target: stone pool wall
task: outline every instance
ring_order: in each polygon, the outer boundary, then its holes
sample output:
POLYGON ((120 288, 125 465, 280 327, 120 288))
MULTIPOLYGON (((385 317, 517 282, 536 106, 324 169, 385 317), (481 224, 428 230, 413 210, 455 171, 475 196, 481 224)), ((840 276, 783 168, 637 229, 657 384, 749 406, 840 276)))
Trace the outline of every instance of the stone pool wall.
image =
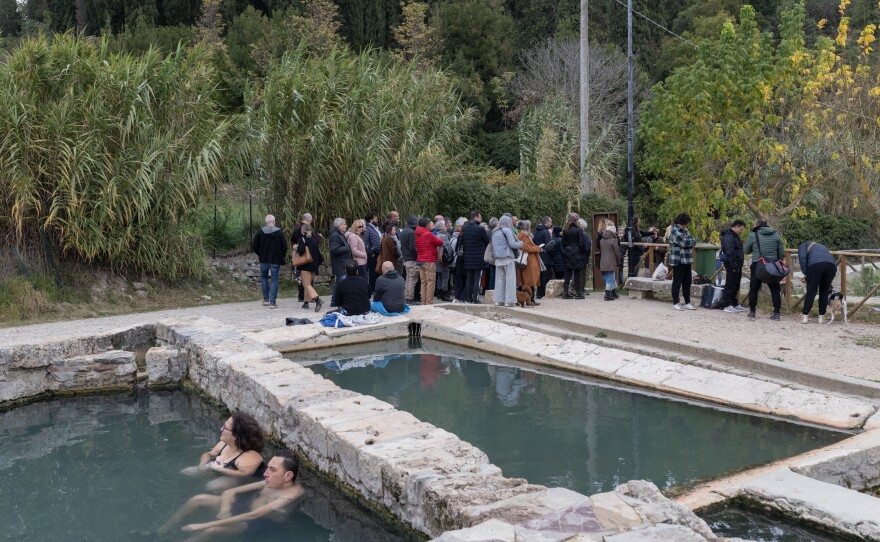
MULTIPOLYGON (((652 483, 634 481, 614 492, 587 496, 565 489, 533 485, 522 479, 506 478, 482 451, 453 435, 377 399, 344 390, 310 370, 282 357, 278 352, 209 318, 193 318, 159 322, 156 335, 160 343, 183 352, 188 364, 188 378, 196 385, 231 408, 253 413, 264 429, 288 446, 302 452, 317 468, 368 501, 429 536, 440 536, 447 531, 475 527, 470 533, 447 533, 445 540, 481 540, 485 532, 484 521, 493 520, 489 528, 502 526, 511 537, 488 539, 500 540, 529 539, 562 540, 581 535, 581 540, 606 540, 622 531, 637 531, 647 536, 657 530, 676 535, 677 540, 715 540, 707 525, 686 508, 664 498, 652 483)), ((391 340, 407 336, 406 319, 374 331, 316 328, 311 340, 296 340, 296 345, 323 346, 376 338, 375 332, 391 340)))
POLYGON ((137 367, 136 362, 137 354, 150 346, 155 338, 155 325, 138 325, 93 336, 52 343, 41 342, 37 336, 32 344, 10 347, 0 346, 0 406, 52 393, 105 390, 133 387, 136 383, 137 367))

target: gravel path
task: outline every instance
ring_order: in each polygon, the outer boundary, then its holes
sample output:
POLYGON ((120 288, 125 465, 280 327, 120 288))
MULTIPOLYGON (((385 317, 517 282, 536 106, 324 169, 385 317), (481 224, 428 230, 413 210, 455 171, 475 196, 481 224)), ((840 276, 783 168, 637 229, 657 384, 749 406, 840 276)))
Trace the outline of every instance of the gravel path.
MULTIPOLYGON (((850 324, 848 328, 839 323, 820 326, 813 319, 809 325, 801 324, 797 315, 784 315, 781 322, 770 321, 769 314, 759 314, 756 320, 747 319, 745 313, 730 314, 717 310, 673 311, 669 302, 621 298, 612 302, 604 302, 600 294, 595 293, 582 300, 544 299, 540 307, 519 310, 536 311, 557 317, 565 317, 598 326, 649 335, 682 336, 682 340, 702 345, 736 349, 752 355, 857 378, 880 381, 880 325, 850 324), (875 347, 856 345, 857 340, 875 347)), ((279 299, 279 309, 271 310, 256 301, 252 302, 197 307, 0 329, 0 347, 85 336, 141 323, 152 323, 162 318, 190 315, 201 315, 211 317, 244 331, 253 331, 282 326, 286 316, 305 317, 317 321, 315 311, 301 309, 295 298, 279 299)))
POLYGON ((880 326, 850 323, 847 328, 837 319, 833 324, 820 326, 814 316, 807 325, 800 323, 800 315, 783 315, 781 321, 771 321, 768 313, 759 313, 754 320, 747 318, 746 313, 732 314, 718 310, 674 311, 671 302, 651 300, 635 300, 623 297, 615 301, 605 302, 601 293, 596 292, 582 300, 543 299, 540 307, 529 309, 557 317, 565 317, 599 326, 647 335, 680 336, 683 342, 730 349, 791 364, 874 381, 880 381, 880 326), (856 341, 871 343, 874 347, 857 345, 856 341))

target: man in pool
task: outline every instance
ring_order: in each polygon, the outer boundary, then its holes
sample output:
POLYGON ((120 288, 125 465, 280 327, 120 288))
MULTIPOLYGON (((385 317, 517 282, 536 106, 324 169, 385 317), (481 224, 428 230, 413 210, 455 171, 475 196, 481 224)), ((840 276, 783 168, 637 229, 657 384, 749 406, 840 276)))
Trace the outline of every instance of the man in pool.
POLYGON ((198 495, 192 498, 164 525, 159 530, 159 534, 167 533, 173 524, 201 508, 211 508, 218 509, 217 520, 205 523, 189 524, 182 527, 183 531, 196 533, 189 541, 209 540, 217 536, 237 534, 256 531, 281 519, 304 494, 303 487, 296 480, 298 473, 298 464, 293 455, 285 451, 279 451, 270 460, 263 476, 264 481, 241 486, 224 491, 220 496, 205 494, 198 495))

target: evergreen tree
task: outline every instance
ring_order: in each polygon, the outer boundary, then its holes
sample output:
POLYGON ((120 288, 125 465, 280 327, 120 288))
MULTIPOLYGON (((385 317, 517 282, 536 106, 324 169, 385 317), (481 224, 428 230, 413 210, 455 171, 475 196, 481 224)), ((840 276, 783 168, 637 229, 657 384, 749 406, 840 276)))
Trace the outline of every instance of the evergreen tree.
POLYGON ((361 50, 368 47, 387 48, 393 43, 392 29, 399 24, 401 15, 399 0, 336 0, 343 34, 354 49, 361 50))
POLYGON ((6 38, 20 35, 21 25, 21 18, 16 0, 0 0, 0 38, 6 38))

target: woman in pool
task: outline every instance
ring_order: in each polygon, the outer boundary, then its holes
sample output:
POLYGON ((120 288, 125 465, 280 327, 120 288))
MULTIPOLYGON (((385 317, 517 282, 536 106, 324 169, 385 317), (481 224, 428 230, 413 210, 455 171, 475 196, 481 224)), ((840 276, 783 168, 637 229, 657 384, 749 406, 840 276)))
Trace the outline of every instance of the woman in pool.
MULTIPOLYGON (((258 424, 252 416, 236 411, 220 428, 220 440, 212 450, 201 455, 198 470, 203 471, 208 470, 231 477, 212 481, 208 486, 212 489, 228 488, 236 485, 236 481, 246 482, 243 479, 254 477, 261 479, 265 466, 261 453, 263 449, 263 438, 258 424)), ((184 472, 191 473, 196 469, 186 468, 184 472)))

